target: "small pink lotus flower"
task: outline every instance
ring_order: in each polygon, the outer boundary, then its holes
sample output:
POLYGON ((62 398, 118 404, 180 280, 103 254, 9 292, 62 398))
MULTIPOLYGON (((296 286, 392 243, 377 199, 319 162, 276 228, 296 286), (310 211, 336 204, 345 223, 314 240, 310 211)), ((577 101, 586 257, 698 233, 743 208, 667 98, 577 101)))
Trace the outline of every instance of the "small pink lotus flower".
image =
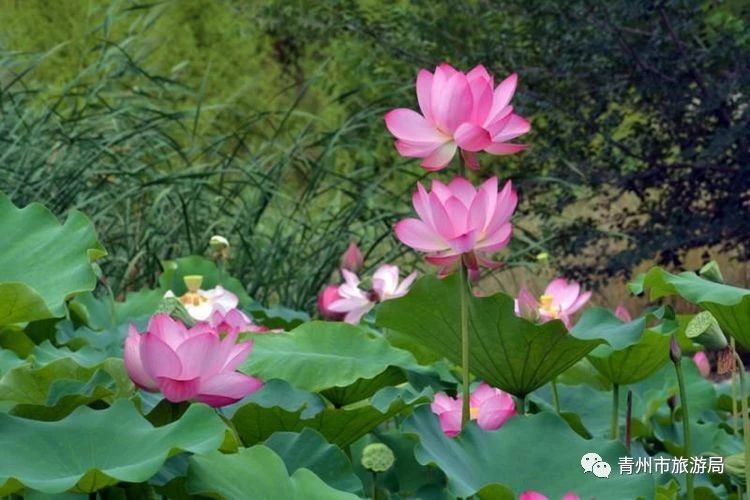
POLYGON ((381 301, 397 298, 406 295, 411 285, 417 277, 417 271, 413 272, 399 284, 399 266, 388 264, 384 264, 377 269, 373 275, 372 286, 378 300, 381 301))
MULTIPOLYGON (((519 496, 519 500, 549 500, 547 496, 535 491, 526 491, 519 496)), ((578 496, 571 492, 567 492, 562 498, 562 500, 580 500, 578 496)))
POLYGON ((708 378, 711 373, 711 367, 710 362, 705 352, 700 351, 693 356, 693 360, 700 373, 704 378, 708 378))
MULTIPOLYGON (((515 403, 512 396, 499 389, 491 387, 483 381, 472 393, 470 399, 470 420, 477 420, 479 427, 485 430, 497 430, 511 417, 515 414, 515 403)), ((432 411, 439 417, 442 430, 449 437, 454 437, 460 433, 462 417, 462 399, 449 397, 444 393, 437 393, 431 406, 432 411)))
POLYGON ((591 291, 581 293, 580 284, 572 281, 568 281, 563 278, 557 278, 547 286, 543 295, 538 300, 523 286, 515 302, 515 312, 519 316, 544 322, 559 318, 569 329, 572 325, 570 317, 577 311, 591 298, 591 291))
MULTIPOLYGON (((185 276, 184 280, 189 291, 178 298, 192 318, 198 321, 207 321, 216 310, 228 311, 236 308, 239 301, 236 295, 219 285, 212 289, 206 290, 201 289, 202 280, 202 276, 194 275, 196 276, 185 276)), ((165 298, 176 297, 170 289, 164 296, 165 298)))
POLYGON ((206 322, 213 330, 219 333, 237 333, 248 332, 261 333, 271 331, 266 327, 255 324, 245 313, 238 309, 232 309, 226 312, 217 308, 212 315, 206 322))
POLYGON ((136 385, 149 392, 161 392, 170 402, 195 401, 202 402, 215 407, 231 404, 260 389, 263 384, 260 380, 234 371, 250 354, 252 342, 237 343, 237 332, 230 332, 223 339, 206 323, 201 323, 190 329, 166 314, 157 314, 151 318, 147 331, 141 334, 132 324, 125 342, 124 355, 125 366, 129 376, 136 385))
POLYGON ((318 309, 321 315, 325 319, 335 321, 342 321, 346 313, 336 312, 331 310, 330 305, 334 302, 342 298, 339 294, 338 289, 339 287, 335 285, 328 285, 320 294, 318 297, 318 309))
POLYGON ((364 260, 361 252, 357 245, 352 241, 342 256, 340 267, 356 273, 362 268, 364 260))
POLYGON ((614 314, 617 318, 624 322, 632 322, 632 317, 630 313, 626 307, 622 303, 616 307, 614 314))
POLYGON ((371 298, 369 294, 359 288, 360 282, 359 278, 356 274, 345 269, 341 270, 345 282, 338 287, 337 292, 340 298, 328 304, 328 310, 337 313, 343 313, 345 322, 355 324, 359 323, 362 317, 374 307, 375 303, 371 298))
POLYGON ((516 89, 518 79, 515 72, 495 87, 493 78, 482 65, 478 65, 468 73, 464 73, 445 63, 436 68, 434 74, 424 69, 419 72, 416 83, 416 91, 421 114, 406 108, 395 109, 385 115, 387 129, 397 138, 395 145, 400 155, 407 157, 423 158, 421 165, 428 170, 440 170, 449 163, 459 147, 469 167, 479 168, 475 152, 483 151, 497 155, 513 154, 525 149, 524 145, 507 143, 511 140, 528 132, 531 127, 527 120, 514 113, 510 102, 516 89))
POLYGON ((498 193, 498 178, 493 176, 486 181, 477 189, 468 181, 461 177, 455 178, 447 185, 435 179, 432 183, 432 191, 428 193, 420 183, 412 201, 419 218, 411 218, 400 221, 394 227, 396 235, 401 242, 417 250, 427 253, 426 258, 428 262, 440 266, 442 275, 448 273, 461 257, 475 280, 479 275, 479 266, 496 267, 500 264, 487 258, 486 254, 499 251, 508 245, 512 234, 511 218, 517 205, 517 196, 509 180, 498 193))

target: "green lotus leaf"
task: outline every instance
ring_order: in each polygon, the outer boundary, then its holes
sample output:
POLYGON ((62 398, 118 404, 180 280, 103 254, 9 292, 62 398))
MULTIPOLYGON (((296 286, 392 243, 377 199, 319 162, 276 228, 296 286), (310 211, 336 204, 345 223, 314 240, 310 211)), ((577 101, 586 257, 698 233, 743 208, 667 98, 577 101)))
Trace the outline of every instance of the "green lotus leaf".
POLYGON ((353 471, 351 462, 340 448, 327 442, 323 436, 313 429, 307 428, 298 433, 284 432, 275 433, 265 441, 264 445, 274 451, 284 462, 288 471, 291 475, 297 470, 303 468, 308 469, 314 473, 327 484, 335 489, 358 494, 362 493, 362 483, 353 471))
POLYGON ((123 361, 119 359, 107 359, 95 366, 87 367, 78 364, 71 358, 62 358, 41 366, 29 363, 15 367, 0 378, 0 401, 16 415, 42 420, 57 420, 67 415, 79 406, 102 400, 110 402, 119 397, 124 397, 132 394, 133 386, 125 371, 123 361))
POLYGON ((308 469, 300 468, 290 475, 282 459, 270 449, 261 444, 250 448, 245 448, 234 454, 223 454, 219 452, 208 453, 191 457, 187 481, 188 492, 194 494, 209 495, 230 500, 246 498, 298 500, 356 500, 358 496, 334 489, 308 469))
MULTIPOLYGON (((470 369, 473 374, 492 385, 518 396, 523 396, 550 381, 582 358, 603 341, 599 339, 580 339, 570 335, 561 321, 552 321, 539 325, 518 317, 514 312, 514 299, 500 293, 486 298, 469 297, 470 337, 470 369)), ((444 279, 426 276, 417 281, 405 297, 382 302, 377 313, 377 325, 401 332, 456 364, 461 364, 460 300, 459 277, 455 275, 444 279)))
POLYGON ((377 392, 372 398, 350 405, 338 408, 327 407, 316 412, 307 410, 310 401, 298 393, 294 404, 279 394, 276 402, 270 394, 265 395, 263 403, 253 402, 247 403, 237 408, 231 419, 242 441, 247 445, 262 442, 274 433, 281 431, 299 432, 307 427, 317 430, 331 443, 344 447, 349 445, 389 419, 410 409, 414 404, 427 400, 423 394, 415 394, 405 389, 391 387, 387 387, 377 392))
POLYGON ((750 290, 719 283, 705 279, 692 272, 684 272, 676 275, 670 273, 659 267, 654 267, 644 274, 637 277, 628 287, 634 294, 641 294, 648 290, 650 299, 654 300, 668 296, 677 295, 689 302, 697 305, 712 313, 723 330, 735 337, 743 347, 750 348, 750 290))
POLYGON ((653 498, 655 485, 653 475, 618 475, 618 459, 627 455, 624 446, 619 442, 595 438, 587 440, 575 433, 562 418, 547 412, 529 416, 523 415, 513 417, 497 431, 484 431, 472 422, 456 438, 448 438, 442 431, 437 417, 427 405, 418 407, 404 423, 404 431, 417 433, 421 441, 416 450, 416 458, 423 464, 434 463, 445 472, 451 492, 460 497, 469 497, 488 485, 494 484, 503 485, 518 494, 528 490, 538 491, 550 498, 559 498, 568 492, 573 492, 582 498, 653 498), (606 480, 582 471, 581 457, 588 452, 597 452, 612 468, 612 473, 606 480))
POLYGON ((156 429, 142 417, 130 401, 120 399, 106 410, 96 410, 86 407, 79 408, 61 421, 44 422, 0 414, 0 483, 0 496, 19 490, 21 485, 49 494, 70 490, 92 492, 120 481, 133 482, 145 481, 156 473, 174 449, 200 453, 216 450, 223 440, 226 427, 212 409, 204 405, 192 405, 178 421, 156 429))
POLYGON ((610 311, 602 308, 592 308, 585 311, 571 333, 579 338, 600 338, 605 340, 608 344, 599 346, 586 356, 591 363, 609 382, 622 385, 629 384, 645 379, 668 361, 670 336, 677 329, 678 325, 671 312, 661 308, 629 322, 623 322, 610 311), (664 320, 657 327, 646 328, 647 322, 651 319, 664 320))
POLYGON ((93 224, 80 212, 72 210, 64 224, 60 224, 57 218, 41 204, 33 203, 21 209, 16 207, 5 194, 0 193, 0 232, 3 236, 3 245, 0 254, 0 325, 26 322, 65 315, 65 300, 77 293, 93 290, 96 284, 96 275, 91 262, 107 254, 98 241, 93 224))
POLYGON ((399 368, 391 366, 381 373, 372 378, 368 379, 362 378, 347 386, 343 387, 335 387, 322 391, 322 395, 338 407, 345 406, 369 398, 379 390, 385 387, 399 385, 405 382, 407 378, 403 370, 399 368))
POLYGON ((254 345, 252 354, 240 368, 243 372, 265 379, 280 378, 301 389, 314 392, 335 387, 346 387, 360 379, 370 379, 382 373, 390 366, 409 366, 415 363, 410 353, 393 347, 383 338, 368 333, 364 328, 341 322, 330 322, 315 321, 299 326, 290 332, 253 335, 254 345))

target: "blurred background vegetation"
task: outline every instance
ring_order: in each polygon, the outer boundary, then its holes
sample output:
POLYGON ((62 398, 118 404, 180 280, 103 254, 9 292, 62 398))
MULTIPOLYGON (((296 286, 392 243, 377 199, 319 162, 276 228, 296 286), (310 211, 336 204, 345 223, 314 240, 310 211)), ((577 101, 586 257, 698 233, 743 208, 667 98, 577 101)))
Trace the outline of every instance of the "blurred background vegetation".
POLYGON ((749 104, 750 87, 750 4, 743 0, 616 1, 474 0, 463 2, 352 0, 309 1, 295 0, 70 0, 0 0, 0 188, 20 205, 39 200, 60 215, 77 208, 92 217, 110 255, 102 265, 111 286, 120 293, 154 284, 162 259, 206 252, 210 235, 223 234, 233 243, 232 271, 262 303, 312 309, 316 295, 337 268, 339 256, 351 240, 361 242, 370 268, 385 259, 415 265, 419 258, 398 245, 391 233, 392 223, 410 211, 410 191, 425 174, 414 161, 398 158, 381 118, 389 108, 415 105, 413 85, 417 69, 447 61, 466 70, 482 62, 499 78, 515 71, 521 76, 515 109, 532 120, 531 150, 513 157, 482 157, 482 178, 492 172, 515 181, 522 201, 508 268, 485 279, 484 287, 515 292, 518 282, 540 275, 537 254, 549 253, 548 273, 578 278, 602 289, 600 302, 616 303, 621 297, 607 295, 608 286, 653 260, 674 266, 716 255, 739 270, 728 279, 743 285, 750 241, 749 104))

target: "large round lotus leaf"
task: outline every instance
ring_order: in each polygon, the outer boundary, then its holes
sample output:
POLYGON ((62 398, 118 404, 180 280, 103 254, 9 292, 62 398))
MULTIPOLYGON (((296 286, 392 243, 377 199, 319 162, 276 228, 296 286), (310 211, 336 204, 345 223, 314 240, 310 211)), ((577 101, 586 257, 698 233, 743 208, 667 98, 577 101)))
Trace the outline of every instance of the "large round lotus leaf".
POLYGON ((663 308, 628 322, 623 322, 610 311, 602 308, 590 308, 585 311, 571 333, 579 338, 603 339, 608 343, 599 346, 588 355, 588 359, 595 368, 611 382, 620 385, 634 383, 647 377, 666 363, 669 358, 670 335, 679 327, 677 321, 672 318, 665 318, 663 308), (649 319, 663 320, 658 326, 647 328, 646 324, 649 319))
POLYGON ((382 373, 390 366, 407 366, 415 364, 410 353, 393 347, 383 338, 368 334, 363 328, 345 323, 314 321, 300 326, 290 332, 275 334, 255 334, 253 352, 239 370, 263 379, 282 378, 298 388, 314 392, 333 387, 345 387, 360 379, 370 379, 382 373))
POLYGON ((561 498, 566 492, 573 492, 581 498, 653 498, 655 485, 653 476, 647 474, 619 475, 618 458, 626 456, 626 450, 619 442, 601 439, 584 439, 573 431, 563 419, 551 413, 515 416, 497 431, 484 431, 472 422, 457 438, 447 438, 442 431, 437 417, 427 405, 417 408, 404 424, 405 431, 418 433, 421 442, 416 449, 417 459, 423 464, 434 463, 446 473, 450 491, 460 497, 468 497, 490 484, 504 485, 518 494, 528 490, 538 491, 550 498, 561 498), (613 469, 609 478, 599 478, 581 468, 581 457, 590 452, 598 453, 613 469))
POLYGON ((677 275, 668 272, 659 267, 654 267, 645 274, 637 277, 629 286, 630 290, 637 295, 649 290, 650 300, 655 300, 665 296, 678 295, 689 302, 700 306, 712 313, 724 331, 734 336, 743 347, 750 349, 750 290, 730 286, 705 279, 692 272, 684 272, 677 275))
MULTIPOLYGON (((560 320, 537 325, 515 315, 513 298, 503 294, 497 294, 486 298, 469 297, 470 339, 470 371, 490 384, 518 396, 523 396, 543 385, 574 364, 603 341, 598 339, 583 340, 570 335, 560 320)), ((426 276, 417 281, 406 296, 384 302, 378 307, 377 322, 379 326, 396 330, 427 347, 456 364, 461 364, 460 297, 459 279, 456 275, 443 279, 426 276)))
POLYGON ((313 429, 305 428, 300 433, 284 432, 276 432, 263 444, 280 456, 284 462, 290 474, 301 468, 309 469, 327 484, 333 488, 358 494, 362 492, 362 483, 353 471, 351 462, 340 448, 327 442, 324 437, 313 429))
POLYGON ((412 405, 427 400, 423 394, 414 394, 402 388, 384 387, 368 400, 339 408, 323 407, 318 396, 302 391, 289 390, 289 385, 276 384, 273 393, 262 390, 249 398, 240 406, 233 407, 230 411, 237 409, 230 418, 245 445, 260 443, 276 432, 283 431, 299 432, 305 428, 312 428, 321 433, 328 441, 341 447, 346 447, 384 422, 410 409, 412 405))
POLYGON ((156 429, 142 417, 130 401, 121 399, 108 409, 99 411, 86 407, 79 408, 63 420, 51 422, 36 421, 0 414, 0 495, 6 495, 24 486, 46 493, 58 493, 75 488, 77 491, 92 492, 120 481, 133 482, 145 481, 156 473, 173 450, 184 450, 196 453, 202 453, 217 449, 223 440, 226 427, 213 410, 205 405, 192 405, 178 421, 156 429))
POLYGON ((22 209, 17 208, 6 195, 0 193, 0 234, 2 238, 2 247, 0 251, 0 325, 4 325, 61 316, 65 314, 64 301, 76 293, 93 290, 96 284, 96 275, 91 265, 92 261, 107 254, 98 241, 92 223, 80 212, 72 211, 62 226, 56 217, 42 205, 33 203, 22 209))
POLYGON ((358 497, 350 493, 339 491, 331 487, 308 469, 300 468, 290 475, 282 459, 270 449, 260 444, 251 448, 245 448, 234 454, 224 454, 216 452, 191 457, 188 473, 187 488, 189 493, 204 495, 208 494, 229 500, 254 498, 261 499, 306 500, 354 500, 358 497))

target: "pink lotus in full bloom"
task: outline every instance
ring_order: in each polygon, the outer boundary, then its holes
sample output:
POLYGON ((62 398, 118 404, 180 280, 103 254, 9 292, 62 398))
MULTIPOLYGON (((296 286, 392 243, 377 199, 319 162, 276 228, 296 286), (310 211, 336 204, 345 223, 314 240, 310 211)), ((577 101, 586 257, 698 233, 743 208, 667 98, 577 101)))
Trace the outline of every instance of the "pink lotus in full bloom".
POLYGON ((372 284, 373 289, 379 301, 392 299, 405 296, 417 276, 417 271, 413 272, 399 283, 399 266, 388 264, 384 264, 377 269, 373 275, 372 284))
POLYGON ((568 281, 563 278, 556 278, 546 288, 544 294, 540 296, 538 301, 524 286, 520 291, 515 303, 516 312, 519 316, 544 322, 559 318, 569 329, 572 325, 572 315, 580 309, 591 297, 591 291, 581 293, 580 284, 572 281, 568 281))
POLYGON ((146 332, 140 334, 132 324, 125 342, 124 355, 125 366, 129 376, 136 385, 149 392, 161 392, 170 402, 195 401, 202 402, 215 407, 231 404, 260 389, 263 385, 260 380, 234 371, 250 354, 252 342, 237 343, 237 332, 229 332, 223 339, 204 322, 189 329, 166 314, 157 314, 151 318, 146 332))
POLYGON ((621 304, 617 306, 614 312, 615 316, 619 319, 624 322, 632 322, 632 317, 629 311, 624 305, 621 304))
POLYGON ((700 351, 693 356, 693 360, 700 373, 704 378, 709 378, 711 371, 711 367, 710 362, 705 352, 700 351))
POLYGON ((498 193, 498 178, 493 176, 487 180, 477 189, 465 178, 457 177, 447 185, 437 180, 432 181, 432 191, 428 193, 420 183, 411 201, 419 218, 411 218, 400 221, 394 227, 396 235, 401 242, 415 249, 426 253, 427 261, 442 268, 440 273, 447 274, 461 258, 475 280, 479 274, 478 265, 496 268, 499 264, 487 258, 486 254, 499 251, 507 246, 512 236, 511 218, 517 205, 517 196, 509 180, 498 193))
MULTIPOLYGON (((470 397, 470 420, 477 420, 479 427, 485 430, 495 430, 499 428, 511 417, 515 414, 515 403, 511 395, 499 389, 491 387, 483 381, 472 393, 470 397)), ((430 408, 439 418, 442 430, 449 437, 454 437, 460 433, 462 417, 462 398, 454 398, 442 393, 437 393, 430 408)))
MULTIPOLYGON (((213 314, 217 310, 224 312, 237 308, 238 303, 238 297, 233 293, 225 289, 219 285, 214 288, 207 290, 201 290, 202 276, 187 276, 184 278, 188 291, 178 298, 192 318, 198 321, 207 321, 213 314)), ((164 294, 165 298, 175 297, 175 294, 170 290, 164 294)))
MULTIPOLYGON (((519 496, 519 500, 549 500, 547 496, 535 491, 526 491, 519 496)), ((571 492, 567 492, 562 498, 562 500, 580 500, 578 496, 571 492)))
POLYGON ((353 242, 351 242, 342 256, 340 267, 356 273, 363 267, 363 256, 357 245, 353 242))
POLYGON ((416 83, 416 91, 421 114, 411 109, 401 108, 390 111, 385 117, 386 127, 396 138, 395 145, 400 155, 407 157, 423 158, 421 165, 428 170, 440 170, 450 162, 459 147, 469 167, 478 168, 476 153, 482 151, 497 155, 513 154, 525 149, 524 145, 507 143, 528 132, 531 128, 529 121, 514 113, 510 102, 515 92, 518 78, 515 72, 495 87, 493 78, 481 64, 465 74, 446 64, 441 64, 435 70, 434 74, 424 69, 419 72, 416 83))

